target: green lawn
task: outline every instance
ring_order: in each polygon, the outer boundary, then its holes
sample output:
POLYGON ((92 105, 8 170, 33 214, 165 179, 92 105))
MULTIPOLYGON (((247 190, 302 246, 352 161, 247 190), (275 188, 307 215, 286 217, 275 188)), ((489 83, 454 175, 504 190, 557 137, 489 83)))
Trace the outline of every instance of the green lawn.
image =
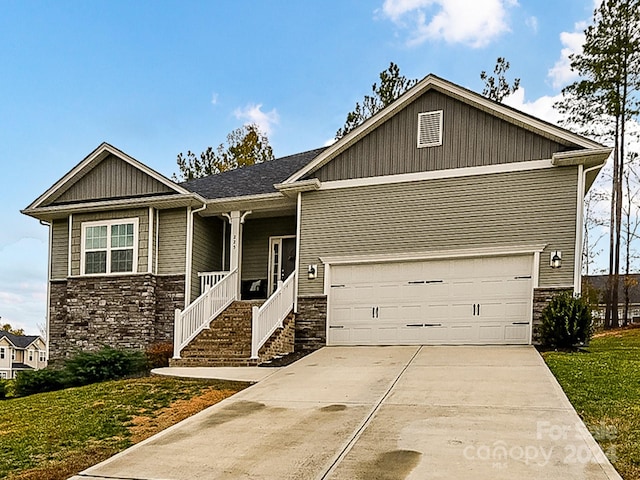
POLYGON ((556 352, 544 352, 543 357, 558 380, 571 402, 610 458, 615 467, 625 480, 640 479, 640 329, 609 332, 592 340, 587 352, 570 353, 556 352))
POLYGON ((135 379, 112 381, 59 391, 0 401, 0 478, 27 480, 51 480, 64 479, 86 468, 196 412, 246 387, 248 383, 176 379, 161 377, 146 377, 135 379))

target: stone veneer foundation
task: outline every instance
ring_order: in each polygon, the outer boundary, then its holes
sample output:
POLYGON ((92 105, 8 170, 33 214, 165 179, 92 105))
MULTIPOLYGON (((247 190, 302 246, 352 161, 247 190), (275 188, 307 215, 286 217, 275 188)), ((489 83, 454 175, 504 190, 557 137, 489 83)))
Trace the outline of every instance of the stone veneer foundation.
POLYGON ((295 318, 295 351, 310 352, 326 346, 327 297, 323 295, 317 296, 302 296, 297 298, 297 305, 298 309, 295 318))
POLYGON ((184 308, 185 277, 181 275, 169 276, 146 275, 83 277, 51 282, 50 295, 49 338, 49 360, 54 363, 70 356, 77 351, 97 350, 104 346, 119 348, 143 349, 156 342, 173 342, 174 310, 184 308))
POLYGON ((573 288, 569 287, 548 287, 544 288, 535 288, 533 296, 533 323, 532 344, 540 344, 539 335, 539 329, 541 322, 541 313, 555 295, 566 291, 573 292, 573 288))

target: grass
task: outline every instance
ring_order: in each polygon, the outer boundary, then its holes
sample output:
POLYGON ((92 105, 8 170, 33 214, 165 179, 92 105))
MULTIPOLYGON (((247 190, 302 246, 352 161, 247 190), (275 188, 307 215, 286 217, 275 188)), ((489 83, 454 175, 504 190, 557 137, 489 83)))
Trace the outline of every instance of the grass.
POLYGON ((640 329, 611 331, 595 337, 586 352, 567 353, 559 352, 544 352, 543 357, 558 380, 569 399, 583 420, 623 478, 627 480, 640 479, 640 329))
POLYGON ((236 382, 177 379, 165 377, 145 377, 114 381, 0 401, 0 477, 12 480, 62 480, 111 456, 116 453, 245 388, 248 383, 236 382))

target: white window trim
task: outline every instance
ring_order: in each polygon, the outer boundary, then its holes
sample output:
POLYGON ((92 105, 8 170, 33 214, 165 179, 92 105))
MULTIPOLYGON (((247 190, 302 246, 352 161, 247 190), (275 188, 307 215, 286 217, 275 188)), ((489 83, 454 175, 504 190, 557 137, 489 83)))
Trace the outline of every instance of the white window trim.
POLYGON ((84 222, 81 223, 81 254, 80 261, 81 265, 80 276, 112 276, 132 274, 136 274, 138 270, 138 255, 139 245, 138 241, 139 231, 139 218, 122 218, 124 219, 107 220, 84 222), (111 233, 111 225, 129 224, 131 222, 134 226, 133 253, 132 272, 111 272, 111 249, 110 245, 111 233), (89 274, 85 273, 86 254, 85 247, 86 231, 88 227, 94 227, 96 226, 107 226, 107 248, 106 273, 101 273, 89 274))

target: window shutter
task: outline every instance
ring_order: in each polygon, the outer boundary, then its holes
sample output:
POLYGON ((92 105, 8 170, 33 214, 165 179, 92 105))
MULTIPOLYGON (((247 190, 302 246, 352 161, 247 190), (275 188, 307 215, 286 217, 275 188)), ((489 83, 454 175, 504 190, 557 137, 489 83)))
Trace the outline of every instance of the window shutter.
POLYGON ((417 144, 418 148, 430 147, 442 145, 442 134, 443 112, 442 110, 438 111, 428 112, 418 114, 418 140, 417 144))

